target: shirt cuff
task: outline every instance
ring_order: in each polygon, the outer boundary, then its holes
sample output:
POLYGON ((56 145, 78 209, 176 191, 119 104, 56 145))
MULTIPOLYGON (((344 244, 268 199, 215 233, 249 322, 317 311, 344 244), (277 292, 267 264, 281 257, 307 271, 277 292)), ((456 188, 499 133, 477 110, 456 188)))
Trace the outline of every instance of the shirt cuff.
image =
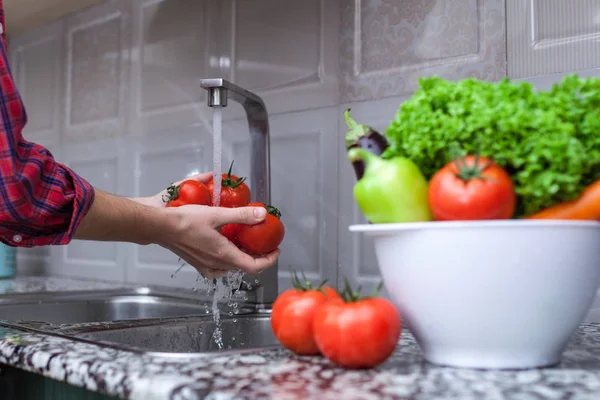
POLYGON ((67 230, 58 234, 38 236, 31 236, 27 237, 20 234, 16 234, 11 237, 6 238, 1 241, 10 246, 19 247, 34 247, 52 245, 65 245, 70 243, 83 219, 89 211, 95 199, 95 190, 92 185, 63 164, 56 163, 58 170, 61 170, 65 177, 69 177, 73 188, 74 194, 72 198, 72 205, 71 216, 67 230))

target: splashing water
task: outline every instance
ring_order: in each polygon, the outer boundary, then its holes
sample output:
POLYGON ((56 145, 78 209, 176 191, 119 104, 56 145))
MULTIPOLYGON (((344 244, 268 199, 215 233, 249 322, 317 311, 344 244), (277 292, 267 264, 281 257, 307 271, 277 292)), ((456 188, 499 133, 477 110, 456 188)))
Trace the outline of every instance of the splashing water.
POLYGON ((222 155, 222 106, 214 106, 213 109, 213 179, 214 183, 213 200, 214 206, 220 206, 220 199, 222 176, 222 161, 221 163, 222 155))
POLYGON ((220 300, 229 299, 233 297, 233 291, 240 287, 244 275, 242 271, 228 271, 228 272, 225 278, 211 280, 208 285, 208 293, 214 291, 213 296, 212 309, 213 319, 215 323, 215 327, 212 338, 215 342, 219 349, 223 349, 222 332, 220 322, 220 310, 218 306, 220 300))
POLYGON ((186 264, 184 261, 177 269, 172 275, 171 273, 171 278, 174 279, 179 272, 186 264))

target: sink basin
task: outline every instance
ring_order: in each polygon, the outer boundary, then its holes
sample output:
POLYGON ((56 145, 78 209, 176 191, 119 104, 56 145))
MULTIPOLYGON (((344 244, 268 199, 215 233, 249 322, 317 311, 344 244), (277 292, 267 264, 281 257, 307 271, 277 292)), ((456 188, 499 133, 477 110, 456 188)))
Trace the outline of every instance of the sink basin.
POLYGON ((124 323, 119 326, 101 326, 91 327, 88 331, 72 334, 73 337, 97 343, 101 342, 121 349, 142 351, 156 355, 168 356, 198 353, 208 353, 231 350, 235 351, 279 347, 271 329, 269 315, 253 314, 249 315, 237 315, 220 319, 220 334, 222 342, 222 347, 218 346, 215 337, 215 323, 212 316, 187 318, 170 321, 138 321, 130 323, 124 323))
MULTIPOLYGON (((0 302, 0 320, 12 323, 41 322, 55 325, 68 324, 118 321, 119 320, 132 320, 176 317, 194 315, 205 315, 211 313, 212 301, 198 296, 197 298, 177 297, 172 294, 154 293, 147 290, 133 290, 135 291, 91 292, 74 294, 70 293, 22 296, 9 298, 2 298, 0 302)), ((239 310, 241 314, 253 311, 242 306, 239 310)), ((225 304, 219 304, 219 309, 230 311, 225 304)))
POLYGON ((0 296, 0 326, 56 336, 123 350, 166 357, 196 357, 215 352, 243 352, 278 347, 278 343, 271 330, 269 313, 257 309, 254 305, 231 298, 217 304, 221 318, 218 330, 212 314, 212 297, 155 290, 146 288, 120 290, 54 293, 36 293, 5 295, 0 296), (232 302, 237 304, 236 314, 233 313, 232 302))

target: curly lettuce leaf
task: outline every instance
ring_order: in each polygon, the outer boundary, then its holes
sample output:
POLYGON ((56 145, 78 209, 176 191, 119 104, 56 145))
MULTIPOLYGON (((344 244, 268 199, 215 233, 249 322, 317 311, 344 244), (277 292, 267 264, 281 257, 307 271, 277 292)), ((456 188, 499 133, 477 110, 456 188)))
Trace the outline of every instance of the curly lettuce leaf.
POLYGON ((420 79, 418 91, 402 105, 386 131, 390 146, 383 157, 401 155, 409 158, 417 164, 428 179, 450 160, 449 149, 453 143, 459 143, 465 153, 473 153, 480 149, 480 154, 492 158, 511 175, 518 198, 518 209, 515 217, 531 214, 558 203, 576 198, 587 185, 600 178, 600 78, 582 78, 571 74, 547 91, 535 91, 531 84, 525 82, 515 83, 506 79, 495 83, 469 79, 453 82, 436 77, 420 79))

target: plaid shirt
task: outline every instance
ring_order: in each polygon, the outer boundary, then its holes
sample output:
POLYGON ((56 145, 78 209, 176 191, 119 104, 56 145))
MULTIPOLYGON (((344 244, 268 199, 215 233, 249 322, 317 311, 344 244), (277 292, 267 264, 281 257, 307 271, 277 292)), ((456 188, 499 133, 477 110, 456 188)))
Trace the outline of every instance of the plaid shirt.
POLYGON ((0 23, 3 29, 0 39, 0 241, 11 246, 28 247, 47 245, 62 245, 70 242, 80 222, 89 210, 94 199, 94 188, 87 182, 65 166, 55 161, 51 153, 45 147, 26 141, 21 134, 27 120, 23 103, 17 90, 8 63, 3 4, 0 0, 0 23))

